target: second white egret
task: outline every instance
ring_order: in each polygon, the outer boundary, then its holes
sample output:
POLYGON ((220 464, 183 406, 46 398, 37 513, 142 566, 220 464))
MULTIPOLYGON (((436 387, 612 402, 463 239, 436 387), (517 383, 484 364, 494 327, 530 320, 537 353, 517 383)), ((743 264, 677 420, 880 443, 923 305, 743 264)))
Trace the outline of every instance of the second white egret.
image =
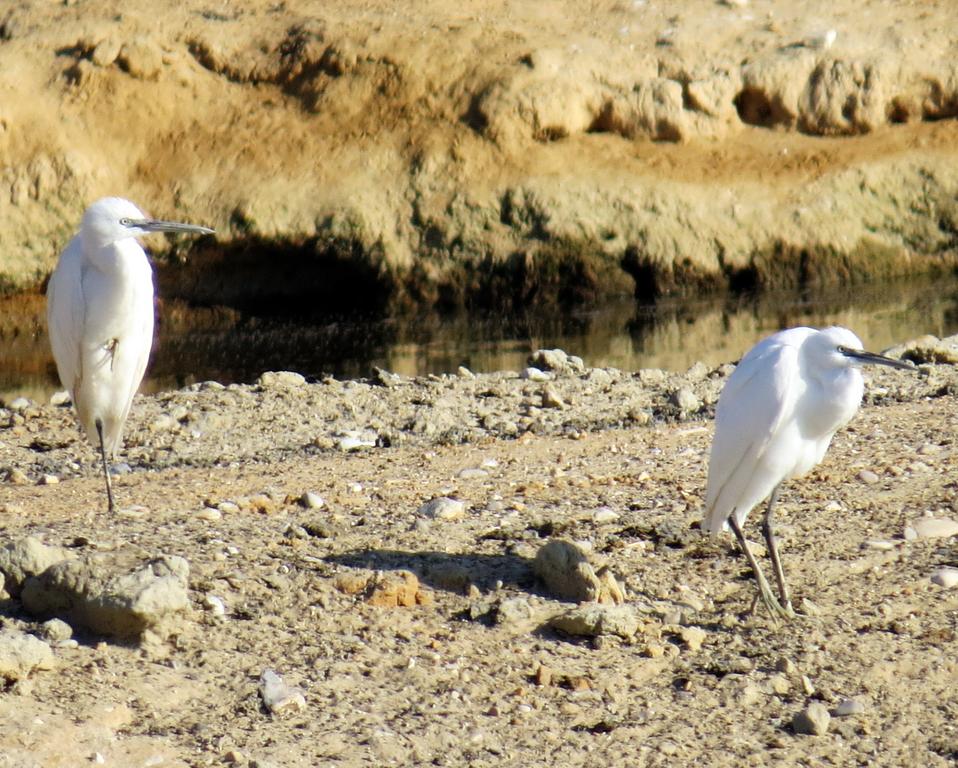
POLYGON ((212 228, 148 218, 134 204, 122 198, 110 197, 96 201, 85 211, 79 231, 63 251, 47 287, 47 321, 52 350, 62 385, 70 392, 80 422, 91 442, 100 450, 110 511, 115 510, 108 461, 118 449, 132 401, 144 374, 153 342, 154 314, 154 289, 151 265, 135 237, 158 231, 212 234, 212 228))
POLYGON ((715 433, 710 456, 703 529, 714 534, 729 526, 739 542, 758 582, 761 599, 773 614, 790 618, 794 615, 774 535, 772 512, 782 481, 803 475, 822 461, 835 432, 848 422, 859 409, 864 389, 861 365, 870 363, 902 368, 914 368, 910 363, 863 351, 860 339, 848 329, 834 326, 823 330, 801 327, 780 331, 759 342, 742 358, 723 388, 716 409, 715 433), (768 500, 762 527, 778 585, 778 600, 772 592, 741 530, 750 511, 767 496, 768 500))

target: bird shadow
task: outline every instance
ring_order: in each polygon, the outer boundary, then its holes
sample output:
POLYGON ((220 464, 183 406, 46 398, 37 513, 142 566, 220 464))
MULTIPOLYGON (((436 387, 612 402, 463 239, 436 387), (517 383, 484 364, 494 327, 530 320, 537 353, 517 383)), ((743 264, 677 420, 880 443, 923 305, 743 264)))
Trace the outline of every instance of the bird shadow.
POLYGON ((447 553, 431 551, 419 552, 381 549, 361 549, 324 557, 326 562, 348 567, 372 570, 405 570, 413 572, 425 584, 435 589, 462 594, 471 584, 485 592, 501 586, 507 586, 530 592, 535 588, 537 581, 532 568, 532 560, 513 554, 494 554, 447 553))

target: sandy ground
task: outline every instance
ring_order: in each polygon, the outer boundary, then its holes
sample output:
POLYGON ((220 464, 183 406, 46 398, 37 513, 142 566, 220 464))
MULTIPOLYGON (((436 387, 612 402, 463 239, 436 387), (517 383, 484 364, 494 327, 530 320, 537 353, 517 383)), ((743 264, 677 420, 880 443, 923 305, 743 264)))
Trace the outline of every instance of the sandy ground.
MULTIPOLYGON (((785 568, 804 615, 789 625, 749 612, 755 586, 727 537, 711 541, 697 530, 712 432, 711 407, 730 368, 695 367, 684 374, 583 370, 541 385, 506 374, 312 383, 270 376, 251 387, 205 385, 136 400, 127 443, 130 472, 115 479, 122 512, 108 516, 92 449, 80 441, 68 407, 16 404, 20 411, 0 410, 2 536, 11 541, 30 533, 77 550, 180 554, 190 562, 190 612, 172 636, 127 645, 77 631, 78 646, 55 648, 57 668, 36 673, 0 693, 0 766, 364 765, 952 765, 958 753, 954 700, 957 593, 929 581, 936 567, 958 564, 952 539, 905 540, 905 527, 925 515, 958 518, 954 462, 958 376, 951 365, 931 365, 916 373, 881 370, 871 377, 864 406, 815 472, 784 489, 781 510, 785 568), (615 573, 642 622, 631 637, 579 638, 548 628, 548 619, 571 608, 544 589, 530 567, 538 547, 556 535, 578 542, 615 573), (420 605, 379 606, 365 585, 402 569, 418 575, 420 605), (266 668, 304 691, 306 708, 279 716, 265 710, 257 686, 266 668), (810 701, 835 709, 845 697, 861 705, 858 714, 833 719, 825 736, 797 735, 790 722, 810 701), (463 514, 431 520, 419 507, 442 494, 464 502, 463 514), (677 408, 673 392, 684 387, 696 399, 690 412, 677 408), (308 490, 323 498, 324 506, 308 510, 297 501, 308 490), (566 407, 541 407, 546 386, 566 407), (210 596, 224 601, 225 616, 210 611, 210 596), (350 439, 374 444, 346 452, 350 439)), ((10 599, 2 606, 2 625, 36 633, 39 624, 10 599)))

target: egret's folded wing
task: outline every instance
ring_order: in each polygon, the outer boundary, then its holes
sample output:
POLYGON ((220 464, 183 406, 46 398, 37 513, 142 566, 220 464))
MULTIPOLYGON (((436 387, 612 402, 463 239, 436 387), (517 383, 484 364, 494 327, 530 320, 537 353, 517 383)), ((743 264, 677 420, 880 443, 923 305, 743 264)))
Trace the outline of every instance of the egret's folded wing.
POLYGON ((61 382, 74 398, 82 376, 81 355, 81 340, 85 313, 81 281, 82 257, 80 239, 75 236, 64 250, 49 281, 47 291, 47 320, 49 339, 61 382))
POLYGON ((793 332, 807 329, 794 329, 770 337, 754 347, 741 361, 725 385, 717 405, 715 432, 710 455, 708 483, 703 529, 712 532, 719 532, 734 509, 743 517, 760 499, 746 498, 746 491, 750 488, 758 462, 770 440, 793 413, 800 386, 798 361, 799 347, 803 337, 793 332))

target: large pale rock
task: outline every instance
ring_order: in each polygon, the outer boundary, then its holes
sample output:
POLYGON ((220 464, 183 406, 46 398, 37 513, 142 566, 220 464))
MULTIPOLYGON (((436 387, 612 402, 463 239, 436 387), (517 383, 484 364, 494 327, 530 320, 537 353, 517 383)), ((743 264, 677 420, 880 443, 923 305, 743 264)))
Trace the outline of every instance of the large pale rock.
POLYGON ((625 638, 632 638, 640 629, 642 624, 638 615, 634 608, 624 605, 611 605, 589 604, 571 609, 552 618, 549 623, 551 627, 567 634, 586 636, 614 635, 625 638))
POLYGON ((552 594, 561 599, 580 602, 623 603, 625 595, 609 569, 601 569, 597 572, 589 562, 587 556, 573 543, 565 540, 554 539, 539 549, 533 563, 533 569, 552 594))
POLYGON ((0 679, 4 680, 9 683, 14 682, 27 676, 35 669, 46 670, 55 667, 55 658, 49 645, 36 637, 32 635, 8 629, 0 631, 0 679))
POLYGON ((26 580, 21 596, 25 609, 34 615, 62 617, 75 626, 81 626, 97 634, 126 638, 137 637, 147 629, 160 630, 169 618, 189 610, 188 590, 189 566, 183 557, 164 555, 144 561, 96 555, 81 559, 63 561, 26 580))
POLYGON ((6 544, 0 550, 0 572, 5 578, 4 584, 8 592, 14 597, 19 596, 24 582, 28 577, 39 575, 52 565, 75 557, 75 553, 66 548, 44 544, 39 538, 28 536, 6 544))

